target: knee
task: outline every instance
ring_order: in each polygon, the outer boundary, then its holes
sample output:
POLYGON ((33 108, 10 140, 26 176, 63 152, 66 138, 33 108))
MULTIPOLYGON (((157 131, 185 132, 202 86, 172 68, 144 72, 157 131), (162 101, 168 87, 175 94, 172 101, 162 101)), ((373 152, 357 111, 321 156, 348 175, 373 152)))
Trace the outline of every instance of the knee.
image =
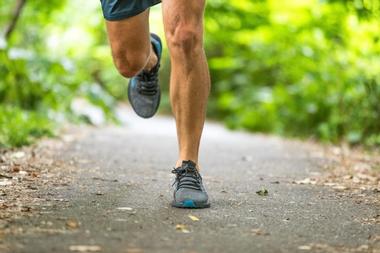
POLYGON ((198 25, 184 25, 179 24, 172 28, 167 35, 167 40, 169 49, 172 56, 186 56, 186 58, 190 58, 202 52, 203 50, 202 31, 202 27, 198 25))
POLYGON ((118 52, 114 53, 114 62, 117 69, 121 75, 127 78, 130 78, 138 74, 144 67, 147 61, 149 56, 149 52, 147 53, 140 53, 128 54, 125 52, 118 52))

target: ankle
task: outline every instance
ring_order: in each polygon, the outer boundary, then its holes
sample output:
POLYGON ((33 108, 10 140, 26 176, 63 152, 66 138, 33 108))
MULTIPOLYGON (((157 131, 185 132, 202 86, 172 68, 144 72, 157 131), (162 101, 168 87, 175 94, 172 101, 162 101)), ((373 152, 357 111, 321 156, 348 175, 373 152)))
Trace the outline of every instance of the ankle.
POLYGON ((144 70, 149 71, 153 69, 157 64, 158 62, 158 58, 155 52, 152 47, 149 59, 144 69, 144 70))
POLYGON ((199 172, 200 168, 198 164, 198 161, 194 159, 178 159, 176 163, 175 168, 181 167, 182 166, 182 162, 184 161, 188 161, 189 160, 195 163, 196 164, 196 168, 199 172))

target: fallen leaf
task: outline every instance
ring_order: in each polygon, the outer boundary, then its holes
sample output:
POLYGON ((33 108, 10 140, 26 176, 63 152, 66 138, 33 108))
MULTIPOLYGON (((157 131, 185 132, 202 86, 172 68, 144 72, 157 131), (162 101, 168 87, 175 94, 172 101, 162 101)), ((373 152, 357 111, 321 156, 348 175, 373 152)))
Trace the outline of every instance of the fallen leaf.
POLYGON ((195 216, 191 215, 188 215, 189 218, 193 221, 199 221, 199 218, 195 216))
POLYGON ((70 219, 66 221, 66 227, 70 229, 75 229, 79 228, 79 224, 76 220, 72 219, 70 219))
POLYGON ((301 250, 310 250, 313 248, 311 246, 307 245, 301 245, 303 246, 299 246, 298 249, 301 250))
POLYGON ((82 252, 97 252, 101 251, 102 248, 100 246, 96 245, 73 245, 69 247, 70 252, 71 251, 82 252))
POLYGON ((348 187, 341 185, 338 185, 331 187, 336 190, 341 191, 348 189, 348 187))
POLYGON ((22 206, 21 208, 21 212, 29 212, 33 209, 31 207, 27 206, 22 206))
POLYGON ((18 171, 19 174, 23 176, 27 175, 28 173, 25 171, 20 171, 22 170, 18 171))
POLYGON ((118 207, 117 210, 127 211, 131 211, 134 209, 130 207, 118 207))
POLYGON ((268 191, 268 190, 264 188, 258 191, 256 191, 256 195, 257 194, 261 196, 267 196, 269 192, 268 191))
POLYGON ((316 183, 316 179, 312 178, 306 178, 302 180, 298 180, 293 183, 297 184, 310 184, 315 185, 316 183))
POLYGON ((177 224, 175 228, 183 233, 190 233, 190 231, 188 230, 186 225, 184 224, 177 224))
POLYGON ((256 235, 261 235, 265 236, 270 235, 270 233, 265 231, 261 229, 252 229, 251 231, 256 235))
POLYGON ((353 178, 353 176, 351 175, 346 175, 342 177, 344 178, 342 179, 348 180, 353 178))
POLYGON ((70 202, 68 201, 70 200, 61 198, 59 199, 53 199, 54 201, 63 202, 70 202))

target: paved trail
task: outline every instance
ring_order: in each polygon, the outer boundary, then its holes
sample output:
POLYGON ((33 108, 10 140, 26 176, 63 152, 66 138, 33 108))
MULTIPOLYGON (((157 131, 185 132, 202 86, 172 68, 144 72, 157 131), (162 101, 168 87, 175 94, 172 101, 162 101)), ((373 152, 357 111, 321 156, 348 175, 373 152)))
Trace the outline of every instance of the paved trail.
POLYGON ((201 150, 202 154, 200 162, 205 183, 210 195, 212 208, 203 210, 187 210, 170 208, 169 204, 171 200, 170 183, 172 179, 170 172, 177 155, 174 123, 170 118, 158 117, 148 120, 139 119, 129 112, 125 126, 104 128, 91 131, 87 136, 69 145, 63 153, 56 154, 57 158, 74 162, 75 171, 70 176, 74 177, 67 187, 51 188, 48 194, 63 200, 44 207, 38 217, 21 219, 16 222, 28 232, 5 240, 14 246, 12 252, 71 252, 82 248, 69 247, 75 245, 98 245, 91 250, 105 252, 127 252, 131 253, 150 252, 208 252, 336 252, 379 252, 373 249, 366 250, 369 240, 380 233, 379 225, 363 224, 361 220, 376 215, 377 210, 372 206, 356 202, 348 197, 340 196, 332 188, 310 185, 300 185, 292 183, 321 171, 320 167, 325 161, 311 157, 305 145, 265 136, 229 131, 217 124, 206 124, 201 150), (265 187, 269 192, 269 196, 260 196, 255 193, 265 187), (197 217, 199 221, 190 220, 189 215, 197 217), (46 226, 51 230, 33 228, 46 226), (73 224, 66 224, 71 218, 73 224), (77 229, 76 221, 80 223, 77 229))

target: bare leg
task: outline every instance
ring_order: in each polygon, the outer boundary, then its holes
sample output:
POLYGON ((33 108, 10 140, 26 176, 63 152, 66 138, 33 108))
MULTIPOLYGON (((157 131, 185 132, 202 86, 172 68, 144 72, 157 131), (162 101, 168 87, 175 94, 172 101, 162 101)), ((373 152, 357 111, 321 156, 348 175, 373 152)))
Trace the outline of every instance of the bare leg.
POLYGON ((153 51, 150 41, 149 26, 149 9, 138 15, 119 21, 106 21, 107 30, 112 52, 113 59, 116 66, 120 73, 125 77, 133 77, 143 69, 149 70, 151 68, 157 63, 157 57, 153 51))
POLYGON ((181 165, 182 160, 191 160, 198 164, 198 155, 201 136, 204 124, 208 97, 210 89, 210 80, 207 62, 203 46, 203 17, 205 0, 163 0, 163 13, 165 32, 170 54, 171 62, 170 97, 173 113, 176 121, 177 133, 179 145, 179 157, 176 166, 181 165))

